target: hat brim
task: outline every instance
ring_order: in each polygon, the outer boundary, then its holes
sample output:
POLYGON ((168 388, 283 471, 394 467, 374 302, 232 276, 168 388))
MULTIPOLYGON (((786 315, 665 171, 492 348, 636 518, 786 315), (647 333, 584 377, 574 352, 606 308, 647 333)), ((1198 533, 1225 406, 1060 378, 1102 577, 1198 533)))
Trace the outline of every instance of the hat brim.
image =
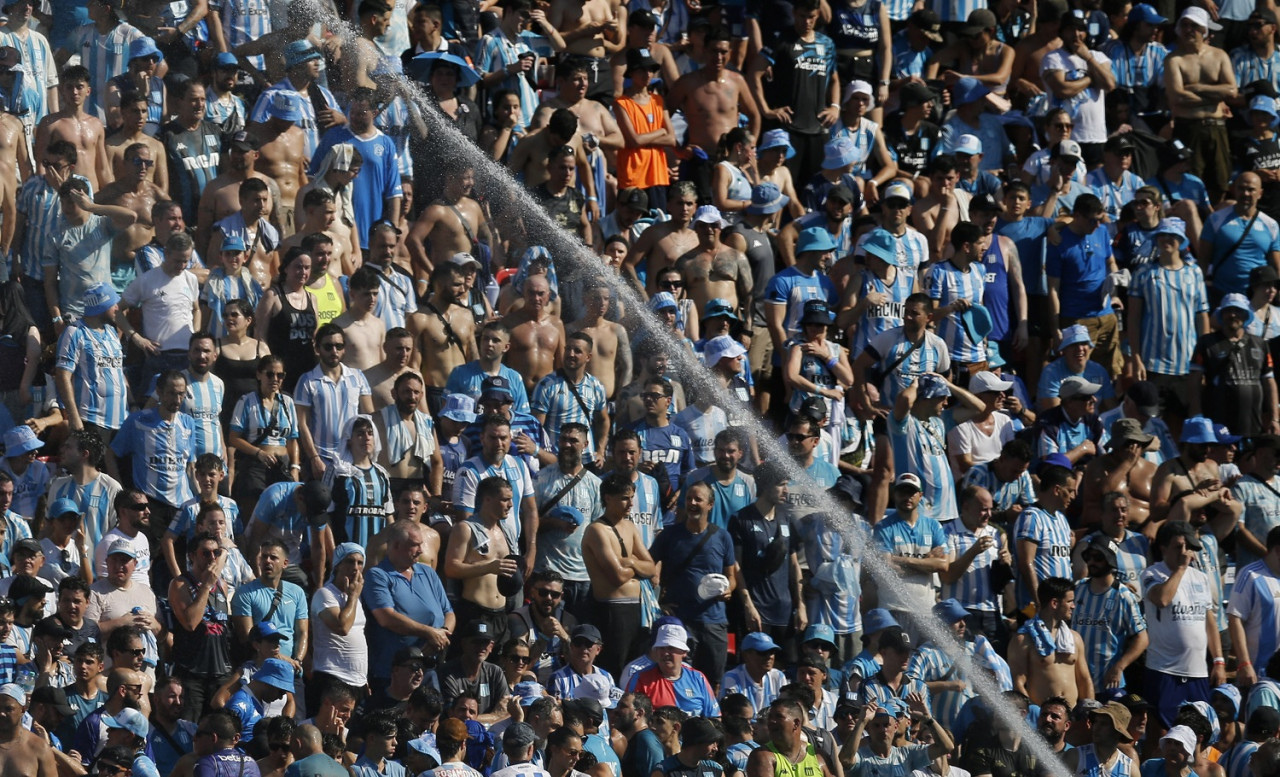
POLYGON ((745 212, 758 215, 769 215, 780 211, 789 204, 790 200, 789 196, 781 193, 778 198, 768 203, 753 203, 746 208, 745 212))
POLYGON ((851 158, 845 159, 841 157, 825 157, 822 163, 822 169, 829 170, 838 169, 855 163, 857 159, 851 158))
POLYGON ((796 154, 794 147, 789 144, 781 144, 781 143, 763 147, 765 148, 757 148, 757 155, 764 152, 779 148, 785 148, 787 152, 785 158, 789 160, 793 158, 796 154))

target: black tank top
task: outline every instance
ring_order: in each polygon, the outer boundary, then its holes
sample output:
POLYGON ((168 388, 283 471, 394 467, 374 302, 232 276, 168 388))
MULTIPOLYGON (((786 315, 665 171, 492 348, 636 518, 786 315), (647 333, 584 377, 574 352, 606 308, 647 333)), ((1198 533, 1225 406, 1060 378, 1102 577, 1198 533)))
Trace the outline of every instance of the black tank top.
POLYGON ((221 416, 223 426, 229 425, 235 407, 240 397, 258 389, 256 370, 257 364, 261 356, 261 342, 255 352, 255 356, 249 359, 232 359, 225 356, 219 340, 219 355, 212 368, 212 373, 222 379, 225 387, 224 401, 221 416))
MULTIPOLYGON (((194 675, 205 677, 221 677, 231 671, 230 639, 230 605, 225 585, 219 580, 219 584, 209 595, 202 619, 194 631, 188 631, 179 624, 173 629, 174 643, 173 655, 176 666, 194 675)), ((188 572, 184 572, 179 579, 193 598, 200 586, 188 572)))
POLYGON ((312 299, 308 293, 305 309, 293 308, 282 286, 277 285, 274 290, 280 296, 282 307, 268 322, 267 343, 273 354, 279 355, 285 363, 286 377, 284 385, 285 392, 292 393, 301 376, 315 367, 317 362, 314 350, 314 335, 318 319, 312 299))

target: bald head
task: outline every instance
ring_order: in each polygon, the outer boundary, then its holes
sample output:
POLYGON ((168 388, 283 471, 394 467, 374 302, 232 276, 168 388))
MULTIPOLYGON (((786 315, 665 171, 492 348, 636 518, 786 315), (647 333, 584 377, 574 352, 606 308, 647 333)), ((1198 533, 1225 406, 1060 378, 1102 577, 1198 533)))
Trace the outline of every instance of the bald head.
POLYGON ((107 690, 109 695, 114 695, 121 687, 128 686, 139 686, 143 683, 142 675, 131 669, 118 667, 112 669, 107 677, 107 690))
POLYGON ((308 724, 296 727, 293 734, 295 757, 299 759, 312 755, 323 752, 323 737, 321 732, 316 726, 308 724))
POLYGON ((976 485, 971 485, 964 488, 960 493, 960 511, 962 520, 967 527, 972 528, 984 525, 990 520, 994 506, 992 495, 987 489, 976 485))

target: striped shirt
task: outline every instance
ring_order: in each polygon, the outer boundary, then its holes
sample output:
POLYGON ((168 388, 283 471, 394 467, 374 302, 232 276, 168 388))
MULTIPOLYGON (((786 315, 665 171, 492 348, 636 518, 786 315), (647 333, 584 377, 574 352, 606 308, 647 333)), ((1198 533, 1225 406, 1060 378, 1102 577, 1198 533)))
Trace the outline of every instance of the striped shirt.
MULTIPOLYGON (((583 682, 583 675, 578 674, 570 665, 566 665, 552 674, 547 689, 550 694, 559 698, 568 699, 574 698, 574 691, 583 682)), ((605 669, 598 667, 593 667, 593 674, 598 674, 608 681, 611 690, 616 687, 613 676, 605 669)))
POLYGON ((883 709, 893 698, 905 703, 910 694, 918 693, 924 697, 926 706, 932 716, 937 717, 932 711, 932 697, 924 681, 909 674, 904 674, 899 689, 895 692, 887 683, 881 671, 876 674, 866 677, 862 684, 861 693, 861 698, 864 703, 874 702, 883 709))
POLYGON ((925 341, 915 348, 907 338, 903 327, 895 327, 872 338, 865 349, 872 357, 876 366, 884 370, 897 363, 893 372, 887 376, 880 387, 882 405, 893 407, 899 393, 925 372, 948 373, 951 367, 949 350, 946 344, 938 335, 926 330, 924 334, 925 341))
POLYGON ((59 227, 62 212, 58 192, 41 176, 33 175, 22 184, 17 197, 17 212, 25 217, 25 229, 22 242, 18 247, 22 261, 23 274, 34 280, 42 280, 44 275, 43 262, 45 247, 51 245, 53 236, 59 227))
POLYGON ((376 464, 366 467, 339 464, 325 472, 333 495, 332 518, 334 524, 343 528, 346 537, 335 541, 353 541, 366 548, 372 538, 387 525, 389 515, 393 512, 390 480, 386 471, 376 464))
POLYGON ((285 446, 290 441, 299 438, 295 401, 286 394, 278 393, 270 411, 265 407, 260 394, 255 391, 241 396, 235 406, 229 426, 230 430, 238 434, 255 446, 285 446))
POLYGON ((189 369, 182 371, 187 380, 187 389, 180 409, 194 420, 196 426, 194 457, 206 453, 213 453, 225 459, 224 444, 220 419, 225 396, 225 385, 221 378, 211 373, 206 374, 204 380, 196 380, 189 369))
MULTIPOLYGON (((407 274, 394 268, 379 273, 379 293, 373 313, 381 319, 387 328, 404 327, 408 316, 418 310, 417 300, 413 288, 413 279, 407 274)), ((378 268, 375 263, 369 265, 378 268)))
MULTIPOLYGON (((522 54, 529 54, 534 52, 524 40, 510 41, 501 29, 496 29, 480 39, 476 68, 481 75, 506 69, 510 65, 517 62, 522 54)), ((531 79, 523 76, 508 76, 497 84, 494 90, 505 89, 516 91, 520 96, 521 116, 518 126, 527 127, 532 123, 539 101, 531 79)))
POLYGON ((808 567, 815 575, 807 589, 806 607, 810 623, 830 626, 836 634, 849 634, 862 630, 860 604, 862 591, 860 583, 863 548, 869 531, 865 523, 855 518, 851 527, 839 528, 829 525, 824 515, 815 512, 805 516, 796 524, 795 529, 803 545, 808 567))
POLYGON ((955 520, 945 524, 948 555, 954 558, 962 556, 984 536, 991 536, 995 542, 992 547, 976 555, 960 579, 953 583, 943 583, 942 598, 954 598, 967 609, 988 612, 998 611, 1000 592, 992 589, 990 576, 992 563, 998 558, 1000 551, 1006 548, 1008 543, 1004 532, 989 524, 980 528, 975 532, 964 525, 963 521, 955 520))
POLYGON ((204 119, 218 126, 222 129, 224 135, 231 135, 243 130, 247 127, 248 110, 242 98, 234 93, 228 93, 229 101, 225 102, 211 89, 209 92, 204 119))
POLYGON ((48 89, 58 85, 58 69, 51 46, 45 36, 28 28, 22 35, 9 30, 0 30, 0 45, 17 48, 21 56, 21 73, 24 106, 30 114, 20 117, 25 125, 29 121, 33 126, 49 114, 48 89))
MULTIPOLYGON (((926 683, 957 679, 966 680, 965 688, 960 691, 947 690, 937 693, 932 700, 932 712, 944 728, 951 729, 961 709, 967 701, 977 695, 967 677, 960 669, 949 653, 931 642, 921 645, 912 655, 906 669, 907 674, 926 683)), ((962 641, 963 650, 973 660, 989 666, 992 659, 998 663, 992 669, 1002 668, 1006 674, 1009 670, 1007 664, 998 657, 990 643, 985 637, 979 636, 973 641, 962 641)))
MULTIPOLYGON (((319 144, 320 133, 310 92, 304 93, 297 91, 290 79, 286 78, 262 92, 249 116, 253 123, 264 123, 269 119, 268 108, 275 95, 280 92, 290 93, 296 98, 303 115, 302 120, 296 123, 306 134, 305 159, 311 160, 319 144)), ((339 110, 340 106, 331 91, 319 84, 313 84, 324 102, 330 109, 339 110)))
POLYGON ((101 472, 93 479, 81 487, 72 475, 66 475, 54 478, 49 487, 49 498, 50 502, 63 498, 68 498, 75 502, 83 515, 82 527, 84 528, 86 547, 94 548, 106 533, 115 526, 117 521, 114 509, 114 500, 123 488, 115 479, 101 472))
POLYGON ((831 128, 830 137, 832 141, 843 138, 851 142, 853 146, 855 163, 851 172, 856 176, 863 177, 869 177, 868 160, 875 147, 875 142, 880 133, 880 125, 870 119, 863 117, 856 128, 847 127, 841 119, 831 128))
POLYGON ((633 483, 635 487, 631 511, 628 517, 636 527, 646 548, 651 547, 654 541, 663 528, 663 513, 660 491, 656 478, 637 471, 633 483))
POLYGON ((551 438, 557 440, 562 426, 569 423, 579 423, 588 427, 588 442, 584 458, 589 459, 593 457, 598 445, 603 445, 605 441, 595 439, 595 420, 606 409, 608 402, 602 383, 588 372, 578 383, 571 384, 569 377, 563 370, 557 370, 542 378, 535 387, 530 401, 531 413, 535 415, 541 414, 544 419, 544 426, 551 438))
POLYGON ((720 700, 732 693, 742 693, 748 700, 755 715, 765 714, 769 706, 777 697, 782 686, 787 684, 788 680, 781 670, 775 669, 768 670, 758 683, 751 678, 744 664, 740 665, 725 673, 721 681, 720 700))
POLYGON ((124 21, 117 21, 105 34, 99 33, 92 22, 80 27, 72 33, 67 42, 67 49, 80 54, 81 64, 89 70, 91 92, 84 106, 86 111, 105 122, 105 107, 102 101, 107 93, 108 82, 113 78, 127 71, 130 43, 144 36, 141 31, 124 21))
POLYGON ((331 379, 323 372, 323 365, 318 365, 300 379, 295 389, 295 404, 300 407, 308 407, 310 412, 308 426, 316 451, 329 463, 338 461, 339 451, 345 447, 345 441, 341 439, 342 431, 360 411, 360 401, 363 396, 371 396, 371 389, 363 372, 340 363, 340 375, 337 381, 331 379))
POLYGON ((1186 375, 1189 371, 1197 333, 1196 322, 1199 314, 1209 312, 1207 292, 1202 272, 1197 264, 1184 263, 1182 267, 1173 269, 1156 264, 1144 265, 1132 280, 1128 295, 1143 301, 1140 342, 1141 355, 1148 371, 1165 375, 1186 375))
MULTIPOLYGON (((1038 582, 1050 577, 1061 577, 1069 580, 1073 578, 1070 557, 1072 542, 1072 533, 1067 518, 1059 512, 1050 513, 1038 504, 1023 511, 1016 521, 1014 534, 1016 555, 1016 542, 1026 540, 1036 545, 1035 555, 1030 561, 1038 582)), ((1018 576, 1017 585, 1017 598, 1019 607, 1031 602, 1033 598, 1027 581, 1018 576)))
POLYGON ((887 420, 889 436, 892 448, 895 471, 917 473, 922 480, 924 500, 920 507, 921 514, 942 522, 953 520, 958 514, 955 484, 947 455, 944 423, 940 417, 920 419, 909 413, 901 421, 891 414, 887 420))
MULTIPOLYGON (((1265 545, 1267 535, 1272 528, 1280 525, 1280 476, 1272 476, 1265 484, 1254 474, 1250 473, 1243 476, 1231 486, 1231 496, 1245 507, 1238 522, 1256 539, 1265 545)), ((1244 547, 1243 543, 1237 543, 1236 553, 1238 566, 1242 567, 1260 558, 1244 547)))
POLYGON ((0 472, 8 475, 12 478, 14 489, 10 510, 27 517, 35 517, 39 500, 44 497, 52 477, 52 466, 43 461, 37 460, 30 462, 20 476, 10 466, 9 458, 0 459, 0 472))
POLYGON ((1111 219, 1109 223, 1109 233, 1113 238, 1123 205, 1133 200, 1136 190, 1144 185, 1143 179, 1131 171, 1123 171, 1118 184, 1108 177, 1105 168, 1097 168, 1087 173, 1085 183, 1101 201, 1111 219))
POLYGON ((437 445, 434 423, 430 415, 418 409, 413 410, 410 422, 403 419, 395 405, 391 404, 382 408, 380 412, 384 428, 387 434, 387 461, 394 465, 400 462, 411 454, 426 463, 435 452, 437 445), (411 426, 415 433, 411 436, 409 432, 411 426))
MULTIPOLYGON (((227 44, 232 50, 247 43, 258 40, 274 30, 270 10, 270 0, 210 0, 209 7, 210 12, 219 13, 227 44)), ((255 55, 245 59, 255 67, 262 70, 265 66, 265 61, 263 55, 255 55)))
POLYGON ((1115 750, 1114 760, 1109 767, 1104 767, 1099 758, 1092 743, 1088 743, 1079 746, 1076 750, 1078 758, 1075 774, 1090 777, 1130 777, 1135 764, 1133 760, 1121 750, 1115 750))
MULTIPOLYGON (((166 531, 183 538, 189 541, 195 538, 197 517, 203 504, 198 495, 181 506, 166 531)), ((229 497, 217 495, 216 502, 223 511, 226 517, 226 538, 231 539, 238 533, 237 528, 239 524, 239 504, 229 497)))
POLYGON ((915 272, 896 267, 892 282, 887 282, 865 268, 859 276, 858 298, 862 299, 872 292, 884 294, 888 300, 879 305, 868 305, 855 324, 856 328, 853 340, 850 344, 850 353, 856 355, 862 352, 874 337, 893 328, 901 326, 903 309, 906 299, 914 291, 915 272))
POLYGON ((1242 621, 1251 660, 1255 665, 1265 667, 1280 643, 1280 620, 1277 616, 1277 605, 1280 600, 1280 578, 1268 566, 1264 559, 1244 566, 1236 577, 1227 609, 1227 614, 1238 618, 1242 621))
MULTIPOLYGON (((1215 617, 1219 631, 1225 631, 1228 626, 1225 603, 1226 599, 1223 575, 1222 574, 1220 549, 1216 536, 1210 532, 1204 532, 1200 534, 1202 549, 1196 552, 1193 566, 1202 571, 1208 580, 1209 592, 1213 600, 1215 617)), ((1244 566, 1238 562, 1238 568, 1244 566)))
POLYGON ((1260 80, 1270 83, 1274 89, 1280 89, 1280 49, 1273 50, 1270 56, 1264 59, 1252 50, 1249 45, 1245 44, 1233 50, 1230 55, 1231 63, 1236 76, 1237 83, 1243 86, 1260 80))
POLYGON ((225 268, 219 267, 210 272, 202 290, 200 301, 209 310, 209 318, 205 326, 218 339, 226 336, 225 314, 226 304, 232 300, 241 299, 246 300, 255 310, 264 293, 263 288, 244 266, 236 276, 228 277, 225 268))
POLYGON ((511 509, 501 523, 509 548, 516 548, 521 534, 521 504, 524 498, 533 498, 535 494, 532 478, 528 468, 522 460, 507 454, 499 465, 491 465, 478 456, 466 460, 456 474, 452 499, 455 508, 468 517, 475 512, 475 492, 480 481, 490 477, 502 477, 511 485, 513 498, 511 509))
POLYGON ((0 553, 7 564, 11 560, 13 547, 18 541, 34 537, 28 519, 11 510, 6 510, 3 517, 6 526, 6 530, 3 541, 0 545, 0 553))
POLYGON ((131 456, 131 471, 134 485, 148 495, 172 507, 180 506, 194 497, 185 466, 195 459, 195 421, 183 412, 177 413, 172 421, 163 421, 158 410, 153 408, 130 414, 111 444, 112 451, 118 456, 131 456))
POLYGON ((990 463, 976 465, 967 471, 961 484, 961 488, 971 485, 981 486, 991 493, 995 511, 1007 511, 1017 504, 1027 508, 1034 503, 1037 497, 1034 484, 1028 471, 1024 470, 1016 479, 1006 482, 1000 481, 990 463))
MULTIPOLYGON (((1148 564, 1149 550, 1149 541, 1146 536, 1128 529, 1124 529, 1125 535, 1121 541, 1115 544, 1118 568, 1114 571, 1116 579, 1137 591, 1141 574, 1148 564)), ((1103 532, 1097 531, 1086 535, 1077 547, 1083 549, 1094 537, 1101 536, 1103 532)))
MULTIPOLYGON (((1140 599, 1134 590, 1118 579, 1101 594, 1093 593, 1090 580, 1084 579, 1075 586, 1076 604, 1071 626, 1080 634, 1085 646, 1085 659, 1095 686, 1099 688, 1107 687, 1103 679, 1118 657, 1122 655, 1129 640, 1147 629, 1140 599)), ((1122 674, 1119 687, 1124 687, 1125 680, 1122 674)))
MULTIPOLYGON (((478 361, 473 361, 452 369, 445 387, 447 393, 461 393, 478 401, 480 397, 483 381, 492 375, 488 374, 478 361)), ((500 364, 496 374, 506 379, 510 384, 514 398, 513 413, 530 413, 529 401, 522 377, 519 373, 504 364, 500 364)))
MULTIPOLYGON (((83 421, 108 429, 119 429, 127 416, 128 387, 123 369, 123 352, 118 333, 114 327, 90 328, 81 320, 73 323, 64 330, 58 341, 56 368, 70 372, 75 395, 73 399, 83 421)), ((65 396, 62 400, 65 406, 68 400, 65 396)))
MULTIPOLYGON (((980 304, 985 290, 985 273, 981 263, 971 263, 962 271, 951 259, 930 267, 926 274, 924 282, 927 293, 941 308, 963 298, 973 304, 980 304)), ((970 363, 984 361, 986 356, 984 340, 976 340, 963 324, 961 314, 953 311, 938 323, 938 334, 945 342, 952 358, 961 363, 970 363)))

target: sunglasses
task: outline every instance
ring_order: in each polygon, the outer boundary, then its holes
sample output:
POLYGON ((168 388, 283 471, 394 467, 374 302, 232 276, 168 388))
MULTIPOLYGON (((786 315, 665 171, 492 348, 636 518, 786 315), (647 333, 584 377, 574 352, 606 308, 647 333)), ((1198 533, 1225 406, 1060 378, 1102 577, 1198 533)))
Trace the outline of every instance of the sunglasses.
POLYGON ((522 665, 530 663, 532 659, 530 656, 514 655, 506 656, 506 660, 518 663, 522 665))
POLYGON ((345 349, 345 343, 332 342, 329 342, 318 345, 321 350, 333 350, 337 351, 345 349))
POLYGON ((563 592, 553 590, 544 588, 537 589, 534 589, 534 592, 541 597, 545 598, 549 598, 553 600, 558 600, 562 598, 563 592))
POLYGON ((685 286, 684 282, 680 281, 663 281, 658 284, 660 288, 669 289, 679 289, 685 286))
POLYGON ((290 746, 288 742, 273 742, 269 744, 269 749, 274 752, 285 751, 289 750, 290 746))
POLYGON ((645 392, 639 395, 643 401, 656 401, 660 399, 666 398, 666 395, 662 393, 652 392, 645 392))
POLYGON ((141 512, 150 510, 148 502, 144 502, 142 503, 136 503, 125 505, 129 509, 141 512))
POLYGON ((789 442, 802 442, 809 439, 818 437, 820 436, 815 434, 793 433, 788 433, 786 436, 789 442))
POLYGON ((588 649, 595 646, 596 643, 588 639, 582 638, 571 640, 571 646, 575 648, 584 649, 588 649))
POLYGON ((1054 129, 1063 129, 1068 130, 1073 129, 1073 123, 1058 122, 1051 125, 1054 129))
POLYGON ((267 378, 274 379, 283 379, 286 377, 286 373, 282 371, 275 372, 265 372, 261 373, 262 376, 267 378))
POLYGON ((149 160, 140 158, 131 159, 133 166, 141 168, 147 168, 154 167, 156 163, 154 160, 149 160))

